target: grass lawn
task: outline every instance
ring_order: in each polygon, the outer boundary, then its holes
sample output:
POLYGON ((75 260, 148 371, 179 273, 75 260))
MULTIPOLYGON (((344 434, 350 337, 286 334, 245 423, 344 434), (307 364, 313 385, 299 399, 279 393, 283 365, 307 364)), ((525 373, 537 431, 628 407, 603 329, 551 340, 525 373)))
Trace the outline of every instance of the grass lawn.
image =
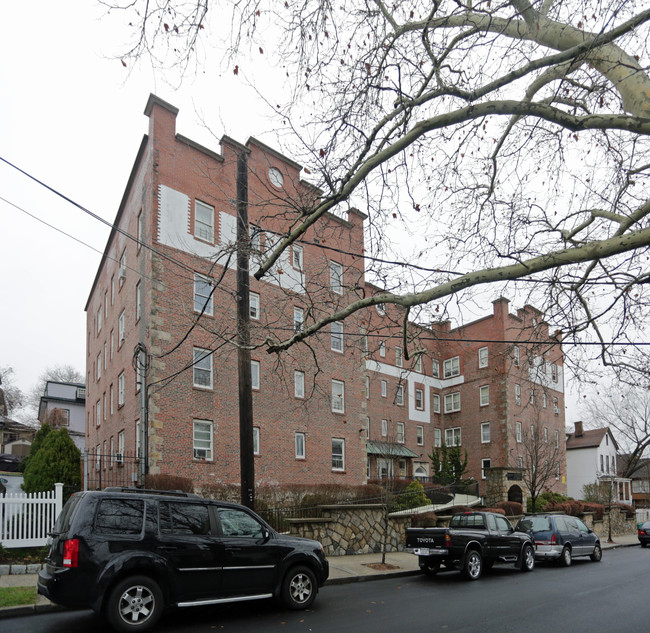
POLYGON ((17 606, 34 604, 36 601, 37 592, 35 587, 5 587, 0 589, 0 608, 17 606))

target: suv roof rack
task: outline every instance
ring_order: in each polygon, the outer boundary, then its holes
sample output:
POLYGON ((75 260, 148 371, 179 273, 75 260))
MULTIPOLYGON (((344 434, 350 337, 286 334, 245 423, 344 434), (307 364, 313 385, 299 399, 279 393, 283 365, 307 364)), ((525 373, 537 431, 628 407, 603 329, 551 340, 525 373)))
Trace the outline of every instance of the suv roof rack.
POLYGON ((179 496, 191 498, 200 498, 199 495, 178 490, 161 490, 132 487, 107 487, 102 491, 107 492, 115 492, 143 494, 150 494, 164 496, 179 496))

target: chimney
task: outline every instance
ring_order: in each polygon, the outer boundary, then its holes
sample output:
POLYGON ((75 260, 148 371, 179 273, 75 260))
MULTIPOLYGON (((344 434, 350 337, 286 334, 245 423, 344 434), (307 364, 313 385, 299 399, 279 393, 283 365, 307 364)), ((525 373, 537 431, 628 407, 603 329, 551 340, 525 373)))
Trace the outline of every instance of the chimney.
POLYGON ((579 422, 575 422, 575 434, 574 432, 575 437, 582 437, 583 435, 583 422, 581 421, 577 421, 579 422))

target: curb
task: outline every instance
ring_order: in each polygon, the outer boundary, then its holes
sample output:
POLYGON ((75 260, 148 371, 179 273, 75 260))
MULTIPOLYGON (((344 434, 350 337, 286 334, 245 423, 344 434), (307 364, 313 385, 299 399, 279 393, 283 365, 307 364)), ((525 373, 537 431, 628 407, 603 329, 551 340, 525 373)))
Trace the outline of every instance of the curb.
POLYGON ((370 581, 377 580, 381 580, 389 578, 413 576, 423 573, 419 570, 408 570, 397 572, 383 572, 366 575, 332 578, 326 581, 323 586, 338 585, 370 581))
POLYGON ((0 619, 24 616, 41 614, 64 610, 64 608, 52 603, 47 604, 37 604, 0 608, 0 619))

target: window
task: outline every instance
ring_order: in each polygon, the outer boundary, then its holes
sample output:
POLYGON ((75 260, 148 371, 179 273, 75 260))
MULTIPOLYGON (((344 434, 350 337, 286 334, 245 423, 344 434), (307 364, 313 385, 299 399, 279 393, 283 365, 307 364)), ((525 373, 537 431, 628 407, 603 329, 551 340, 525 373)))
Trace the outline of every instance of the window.
POLYGON ((99 381, 101 377, 102 363, 102 353, 100 352, 97 357, 96 366, 96 379, 99 381))
POLYGON ((399 385, 397 388, 395 400, 395 404, 400 405, 398 406, 403 406, 404 402, 404 389, 403 385, 399 385))
POLYGON ((102 325, 102 310, 101 305, 97 312, 96 324, 97 326, 97 334, 101 333, 102 325))
POLYGON ((559 432, 557 429, 554 431, 555 439, 555 447, 558 448, 559 448, 559 432))
POLYGON ((206 505, 195 503, 178 503, 162 502, 160 505, 159 521, 161 534, 169 534, 184 535, 188 537, 208 534, 210 530, 210 526, 209 511, 206 505))
POLYGON ((121 288, 124 283, 126 276, 127 261, 126 258, 126 249, 122 252, 119 263, 119 268, 118 277, 119 287, 121 288))
POLYGON ((105 291, 104 296, 104 318, 107 318, 108 314, 108 293, 109 292, 105 291))
POLYGON ((337 380, 332 380, 332 403, 331 407, 333 412, 340 413, 344 413, 344 382, 337 380))
POLYGON ((419 373, 422 373, 423 369, 422 355, 421 354, 416 357, 415 362, 415 371, 419 373))
POLYGON ((129 499, 104 499, 100 501, 95 519, 94 528, 97 533, 108 535, 130 536, 139 536, 142 531, 145 505, 143 500, 129 499))
POLYGON ((210 316, 213 315, 213 291, 214 287, 210 279, 196 273, 194 275, 194 311, 196 312, 205 314, 210 316))
POLYGON ((260 431, 259 427, 253 427, 253 451, 254 455, 260 455, 260 431))
POLYGON ((339 294, 343 294, 343 269, 341 264, 330 260, 329 270, 330 274, 330 288, 332 292, 339 294))
POLYGON ((331 350, 342 353, 344 351, 343 344, 343 322, 333 322, 331 325, 331 350))
POLYGON ((531 405, 535 403, 534 389, 530 389, 529 392, 529 402, 531 405))
POLYGON ((303 270, 303 247, 299 245, 293 245, 292 250, 292 257, 293 261, 292 264, 294 269, 301 271, 303 270))
POLYGON ((424 427, 420 425, 419 424, 416 428, 416 442, 418 446, 423 446, 424 444, 424 427))
POLYGON ((111 436, 110 439, 110 445, 109 443, 110 449, 110 462, 109 467, 112 468, 114 463, 114 436, 111 436))
POLYGON ((515 384, 515 400, 516 404, 521 404, 521 387, 519 384, 515 384))
POLYGON ((115 294, 115 289, 114 276, 112 276, 111 279, 111 306, 115 305, 114 304, 115 294))
POLYGON ((405 429, 404 423, 398 421, 397 426, 397 436, 396 438, 397 442, 402 444, 404 443, 405 429))
POLYGON ((423 391, 422 389, 415 389, 415 408, 418 410, 424 410, 423 391))
POLYGON ((140 250, 141 248, 144 236, 143 217, 142 211, 139 211, 137 218, 137 234, 136 234, 138 242, 137 249, 140 250))
POLYGON ((104 342, 103 349, 104 349, 103 354, 103 367, 105 371, 107 368, 108 359, 107 348, 107 344, 108 343, 104 342))
POLYGON ((532 423, 530 426, 530 436, 531 441, 534 441, 535 439, 535 427, 532 423))
POLYGON ((433 398, 433 412, 439 414, 440 412, 440 397, 438 394, 434 394, 432 398, 433 398))
POLYGON ((112 383, 111 384, 109 390, 110 411, 111 416, 114 412, 114 387, 112 383))
POLYGON ((213 384, 212 379, 212 353, 208 350, 200 348, 193 348, 193 387, 212 389, 213 384))
POLYGON ((554 397, 553 400, 554 415, 559 415, 559 412, 558 399, 554 397))
POLYGON ((604 457, 601 453, 600 458, 600 471, 603 472, 604 472, 604 457))
POLYGON ((251 245, 251 251, 258 254, 261 253, 261 232, 260 228, 255 225, 251 224, 249 226, 249 234, 251 245))
POLYGON ((407 473, 406 460, 402 459, 398 461, 398 466, 399 476, 403 478, 406 477, 407 473))
POLYGON ((435 428, 434 431, 434 447, 441 447, 441 429, 439 428, 435 428))
POLYGON ((193 420, 193 458, 203 460, 213 460, 213 443, 212 422, 205 420, 193 420))
POLYGON ((125 336, 125 313, 123 309, 118 318, 118 350, 124 342, 125 336))
POLYGON ((125 376, 123 371, 118 377, 118 408, 124 405, 125 399, 125 376))
POLYGON ((488 367, 488 347, 483 347, 478 350, 478 368, 484 368, 488 367))
POLYGON ((436 378, 439 378, 440 374, 439 366, 439 362, 434 360, 433 362, 432 360, 432 376, 436 378))
POLYGON ((546 427, 544 427, 543 432, 543 439, 545 443, 548 443, 548 428, 546 427))
POLYGON ((488 457, 487 459, 482 459, 481 466, 481 475, 482 479, 486 479, 486 473, 485 471, 491 467, 491 461, 488 457))
POLYGON ((489 386, 481 386, 479 392, 480 390, 480 406, 485 406, 489 405, 489 386))
POLYGON ((519 420, 517 423, 516 421, 516 442, 521 444, 522 440, 522 424, 519 420))
POLYGON ((114 354, 114 332, 115 331, 111 330, 110 335, 110 359, 113 360, 114 354))
POLYGON ((454 427, 456 428, 445 429, 445 444, 448 446, 461 446, 461 427, 454 427))
POLYGON ((366 427, 365 431, 366 435, 366 439, 369 439, 370 437, 370 418, 368 417, 366 417, 366 427))
POLYGON ((556 364, 552 364, 551 367, 551 372, 552 382, 557 383, 558 381, 558 369, 556 364))
POLYGON ((520 350, 518 346, 514 346, 513 350, 514 354, 514 365, 517 367, 521 366, 520 365, 520 350))
POLYGON ((210 243, 214 243, 214 208, 198 200, 195 200, 195 212, 194 233, 195 237, 210 243))
POLYGON ((395 350, 395 365, 400 368, 403 367, 403 357, 402 348, 396 345, 395 350))
POLYGON ((294 318, 293 316, 294 324, 294 332, 302 332, 304 325, 304 312, 302 308, 294 307, 294 318))
POLYGON ((446 413, 457 412, 461 410, 460 401, 460 392, 455 392, 451 394, 446 394, 444 397, 444 412, 446 413))
POLYGON ((383 380, 381 382, 381 396, 383 397, 387 397, 387 381, 383 380))
POLYGON ((294 394, 296 398, 304 398, 304 372, 300 371, 294 371, 294 394))
POLYGON ((256 390, 260 390, 260 362, 255 360, 251 360, 251 383, 252 389, 256 390))
POLYGON ((486 422, 481 424, 481 443, 488 443, 491 441, 490 422, 486 422))
POLYGON ((136 322, 140 320, 142 313, 142 301, 141 284, 140 280, 136 285, 136 294, 135 298, 136 308, 136 322))
POLYGON ((459 356, 449 359, 445 360, 443 364, 443 375, 444 379, 460 375, 460 369, 459 356))
POLYGON ((345 441, 342 439, 332 438, 332 471, 343 471, 345 468, 345 441))
POLYGON ((388 424, 386 419, 382 419, 381 422, 381 433, 384 438, 388 435, 388 424))
POLYGON ((558 480, 560 479, 560 464, 561 463, 557 462, 555 464, 555 479, 558 480))
POLYGON ((366 375, 365 380, 365 393, 366 399, 370 399, 370 377, 366 375))
POLYGON ((542 396, 542 402, 543 408, 547 408, 547 397, 546 393, 543 393, 542 396))
POLYGON ((295 455, 296 459, 305 459, 305 433, 295 433, 295 455))
POLYGON ((101 422, 101 408, 102 410, 101 402, 99 399, 96 403, 96 426, 100 426, 101 422))
POLYGON ((518 457, 517 460, 517 467, 519 468, 523 468, 523 459, 522 457, 518 457))
MULTIPOLYGON (((104 392, 102 400, 103 418, 105 421, 107 418, 107 396, 106 392, 104 392)), ((63 425, 68 426, 69 426, 69 410, 61 410, 68 413, 64 420, 63 425)))
POLYGON ((259 294, 253 292, 249 292, 249 310, 250 318, 255 320, 259 320, 260 316, 260 298, 259 294))
POLYGON ((380 357, 384 358, 386 355, 386 346, 384 341, 380 341, 379 346, 380 357))
POLYGON ((124 430, 121 430, 118 434, 118 448, 116 458, 116 463, 123 463, 125 448, 124 434, 124 430))

